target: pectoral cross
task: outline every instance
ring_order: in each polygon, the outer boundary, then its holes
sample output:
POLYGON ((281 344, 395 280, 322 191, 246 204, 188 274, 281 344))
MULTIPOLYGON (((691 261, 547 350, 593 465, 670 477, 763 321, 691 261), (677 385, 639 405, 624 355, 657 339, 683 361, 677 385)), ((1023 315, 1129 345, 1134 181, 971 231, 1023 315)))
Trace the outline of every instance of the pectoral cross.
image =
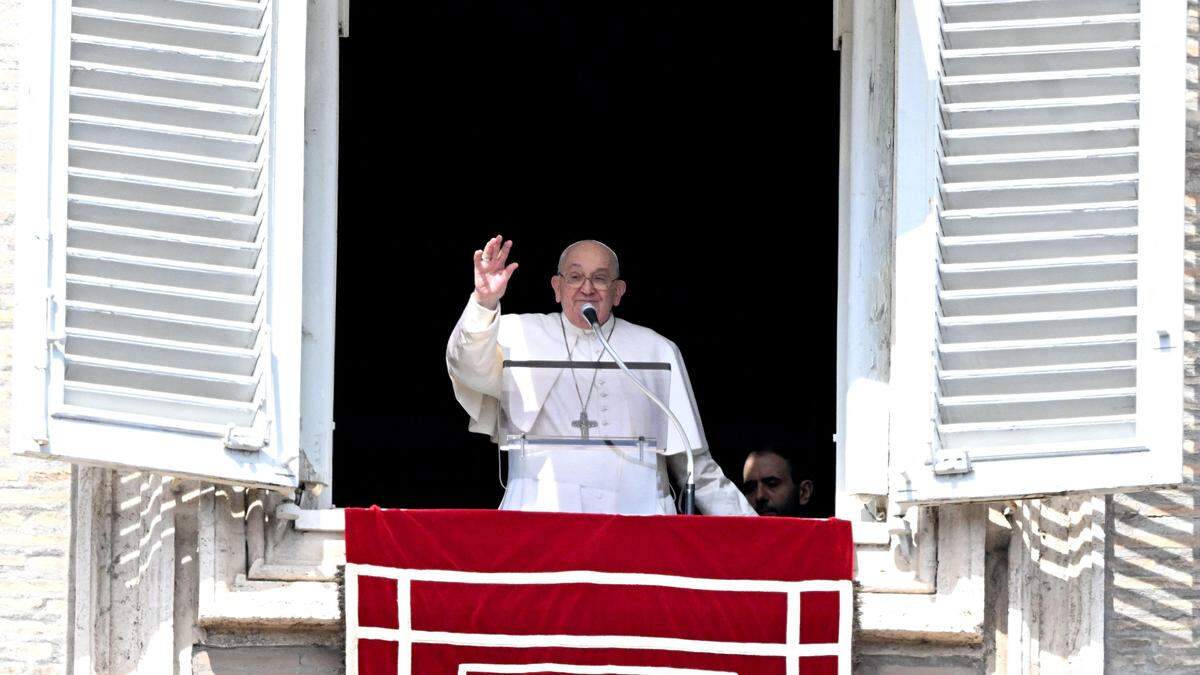
POLYGON ((581 438, 585 440, 589 440, 589 429, 599 426, 599 422, 589 420, 586 410, 582 410, 579 419, 570 423, 572 426, 580 429, 581 438))

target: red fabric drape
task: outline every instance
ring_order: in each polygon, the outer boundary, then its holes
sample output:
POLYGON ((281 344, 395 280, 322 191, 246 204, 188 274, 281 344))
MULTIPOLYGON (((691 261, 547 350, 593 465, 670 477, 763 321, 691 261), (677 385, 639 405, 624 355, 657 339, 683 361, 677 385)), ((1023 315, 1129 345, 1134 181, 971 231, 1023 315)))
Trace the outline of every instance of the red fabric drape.
MULTIPOLYGON (((774 581, 850 580, 854 554, 849 523, 836 520, 731 517, 635 516, 447 510, 416 511, 371 509, 346 510, 347 562, 403 570, 441 570, 486 573, 532 573, 578 571, 651 574, 698 579, 774 581)), ((468 581, 411 581, 405 615, 410 632, 522 636, 522 646, 488 647, 433 643, 411 644, 412 674, 457 675, 461 664, 579 664, 621 666, 653 666, 742 673, 787 673, 784 657, 649 648, 548 646, 526 636, 630 636, 735 643, 785 643, 788 604, 784 593, 719 588, 683 588, 617 583, 493 583, 485 576, 468 581)), ((359 578, 358 607, 347 607, 364 627, 395 629, 400 625, 396 579, 372 577, 365 571, 359 578)), ((839 640, 839 595, 837 591, 803 591, 799 597, 799 643, 830 643, 839 640)), ((397 673, 397 642, 383 639, 357 640, 359 673, 397 673)), ((802 657, 801 673, 837 672, 837 657, 802 657)))

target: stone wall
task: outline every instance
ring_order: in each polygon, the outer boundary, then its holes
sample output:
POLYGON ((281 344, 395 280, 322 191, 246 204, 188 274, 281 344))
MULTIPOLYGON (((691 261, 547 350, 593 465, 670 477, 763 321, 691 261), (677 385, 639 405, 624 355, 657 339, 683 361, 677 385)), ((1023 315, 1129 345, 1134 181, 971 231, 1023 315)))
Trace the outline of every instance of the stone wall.
MULTIPOLYGON (((1200 429, 1192 419, 1185 430, 1185 484, 1178 489, 1114 495, 1110 500, 1106 590, 1106 665, 1108 672, 1169 673, 1193 673, 1200 669, 1200 621, 1200 569, 1196 568, 1200 558, 1200 504, 1197 500, 1200 429)), ((1200 24, 1200 2, 1189 0, 1187 165, 1186 240, 1190 255, 1200 254, 1200 208, 1200 108, 1197 104, 1200 24)), ((1190 312, 1187 322, 1185 385, 1190 389, 1200 384, 1196 361, 1200 353, 1200 308, 1193 294, 1189 294, 1190 312)), ((1200 415, 1194 392, 1187 396, 1190 416, 1200 415)), ((1197 270, 1190 260, 1187 275, 1194 280, 1197 270)))
POLYGON ((194 675, 256 675, 260 673, 271 673, 279 675, 339 675, 344 672, 343 654, 335 649, 319 647, 246 647, 230 648, 200 647, 193 653, 192 666, 194 675))
POLYGON ((67 649, 68 563, 71 473, 68 465, 11 456, 8 439, 11 393, 11 349, 12 339, 14 215, 15 207, 19 43, 21 12, 21 0, 0 0, 0 430, 0 552, 0 673, 57 673, 66 670, 67 649))

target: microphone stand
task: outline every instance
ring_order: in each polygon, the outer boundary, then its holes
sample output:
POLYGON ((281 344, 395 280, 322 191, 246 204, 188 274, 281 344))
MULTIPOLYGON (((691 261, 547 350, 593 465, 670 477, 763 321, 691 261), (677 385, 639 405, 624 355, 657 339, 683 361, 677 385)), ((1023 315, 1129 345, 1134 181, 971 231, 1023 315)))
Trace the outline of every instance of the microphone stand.
POLYGON ((585 305, 580 313, 590 324, 605 350, 619 367, 639 389, 642 393, 667 414, 683 442, 687 455, 687 478, 681 501, 683 513, 687 515, 695 515, 695 496, 694 457, 690 442, 681 424, 673 412, 645 386, 637 379, 623 361, 611 347, 600 328, 595 308, 590 303, 585 305))

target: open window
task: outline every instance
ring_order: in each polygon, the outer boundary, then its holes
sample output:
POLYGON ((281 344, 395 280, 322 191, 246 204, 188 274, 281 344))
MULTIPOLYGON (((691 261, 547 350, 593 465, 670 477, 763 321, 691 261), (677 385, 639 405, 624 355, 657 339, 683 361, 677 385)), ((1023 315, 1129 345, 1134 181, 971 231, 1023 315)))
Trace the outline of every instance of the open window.
POLYGON ((898 4, 896 178, 896 313, 890 493, 899 502, 939 502, 1006 498, 1079 491, 1106 491, 1176 483, 1182 478, 1184 266, 1183 232, 1186 5, 1183 1, 1001 2, 908 0, 898 4))
POLYGON ((453 3, 352 3, 354 33, 342 43, 337 362, 334 503, 340 506, 496 507, 502 493, 495 444, 467 430, 467 418, 453 398, 443 358, 446 340, 470 293, 470 253, 498 232, 515 241, 513 257, 521 265, 502 303, 506 312, 555 312, 549 281, 563 246, 582 237, 599 237, 617 249, 630 290, 617 314, 666 335, 679 345, 691 377, 709 444, 730 480, 739 481, 746 452, 773 442, 811 456, 817 515, 832 515, 836 321, 838 57, 828 46, 829 3, 766 6, 732 3, 657 2, 640 7, 625 4, 453 3), (383 103, 376 68, 384 60, 401 99, 383 103))
POLYGON ((18 224, 14 450, 39 456, 262 487, 291 488, 308 479, 300 447, 302 255, 304 175, 305 3, 266 0, 232 3, 142 3, 125 0, 58 0, 30 5, 22 116, 21 183, 18 224))

